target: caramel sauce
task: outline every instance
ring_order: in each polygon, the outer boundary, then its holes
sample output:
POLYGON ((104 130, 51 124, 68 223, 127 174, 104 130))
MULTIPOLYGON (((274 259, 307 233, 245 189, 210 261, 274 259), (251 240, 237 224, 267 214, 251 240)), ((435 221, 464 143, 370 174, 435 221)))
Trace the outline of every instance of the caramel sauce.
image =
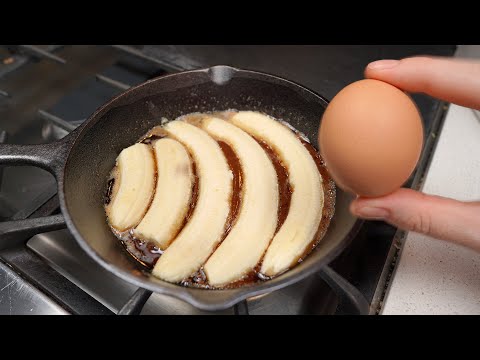
POLYGON ((107 188, 106 193, 104 199, 104 203, 105 205, 109 205, 111 201, 111 198, 115 181, 115 178, 112 178, 108 180, 107 184, 107 188))
MULTIPOLYGON (((323 180, 322 185, 324 196, 324 205, 322 211, 322 217, 317 231, 312 241, 303 254, 298 258, 297 263, 302 262, 318 244, 324 236, 333 217, 335 210, 336 189, 335 184, 328 171, 322 158, 317 150, 311 144, 301 137, 299 135, 298 137, 309 152, 315 162, 323 180)), ((293 263, 291 267, 296 266, 293 263)))
POLYGON ((156 126, 147 132, 138 142, 146 144, 150 144, 154 141, 165 137, 169 135, 168 134, 162 127, 158 126, 156 126))
POLYGON ((177 236, 184 227, 191 217, 192 216, 197 203, 199 190, 199 180, 196 169, 196 165, 194 161, 192 160, 191 162, 192 166, 192 170, 194 178, 192 189, 190 204, 189 203, 189 208, 186 213, 184 221, 178 232, 175 236, 177 236))
POLYGON ((154 265, 158 260, 162 253, 162 251, 152 242, 139 239, 133 236, 133 234, 131 230, 128 231, 116 236, 120 238, 122 244, 128 253, 137 261, 149 270, 153 269, 154 265))
MULTIPOLYGON (((319 227, 311 243, 306 250, 290 268, 294 266, 310 254, 324 236, 334 214, 336 189, 334 182, 329 174, 324 162, 319 153, 298 131, 293 130, 313 158, 322 178, 322 185, 324 196, 324 206, 322 212, 322 216, 319 227)), ((293 190, 290 184, 288 171, 276 153, 263 140, 255 139, 268 155, 276 171, 279 191, 278 220, 275 234, 279 230, 288 215, 293 190)), ((223 239, 227 236, 235 223, 241 206, 242 196, 243 175, 240 162, 232 148, 226 143, 222 141, 217 141, 226 158, 233 175, 233 187, 230 211, 227 217, 223 239)), ((121 233, 112 228, 114 233, 121 241, 128 253, 137 261, 149 270, 153 269, 156 262, 163 252, 151 242, 138 239, 133 236, 132 229, 121 233)), ((236 288, 249 285, 266 280, 259 272, 261 265, 261 261, 253 270, 241 279, 225 286, 222 288, 236 288)), ((179 118, 193 125, 197 125, 208 116, 214 116, 227 120, 237 112, 234 111, 225 111, 221 112, 188 114, 179 118)), ((191 161, 194 177, 192 196, 188 210, 179 232, 183 229, 193 214, 198 199, 199 185, 199 180, 196 170, 195 162, 191 161)), ((191 287, 211 289, 202 267, 189 278, 182 281, 181 285, 191 287)), ((168 133, 159 126, 152 129, 138 141, 149 144, 168 135, 168 133)), ((110 203, 115 182, 115 178, 109 177, 105 198, 105 206, 110 203)))
POLYGON ((114 167, 111 171, 108 177, 107 183, 107 187, 104 196, 104 205, 107 215, 111 205, 112 197, 113 199, 116 195, 118 191, 120 181, 117 180, 119 180, 120 174, 116 165, 116 163, 114 167))
POLYGON ((222 141, 218 141, 218 145, 219 144, 226 158, 231 171, 233 175, 232 184, 232 193, 230 201, 230 209, 229 214, 227 218, 223 238, 227 236, 236 221, 240 208, 242 197, 243 175, 240 162, 238 158, 232 148, 226 143, 222 141))
POLYGON ((289 181, 289 176, 288 171, 274 151, 262 140, 255 139, 265 151, 269 157, 271 161, 274 166, 277 176, 279 195, 279 203, 277 215, 277 227, 274 233, 277 233, 280 228, 283 224, 288 214, 289 210, 292 193, 293 191, 289 181))

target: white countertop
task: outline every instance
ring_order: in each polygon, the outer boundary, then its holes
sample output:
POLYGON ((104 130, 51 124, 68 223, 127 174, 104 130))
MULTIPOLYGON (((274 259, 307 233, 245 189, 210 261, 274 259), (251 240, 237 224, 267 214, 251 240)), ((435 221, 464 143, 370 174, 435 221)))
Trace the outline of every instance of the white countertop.
MULTIPOLYGON (((438 240, 412 232, 407 235, 401 256, 381 313, 386 314, 480 314, 480 254, 457 245, 438 240)), ((480 111, 475 115, 473 110, 451 104, 422 189, 423 192, 467 201, 480 200, 480 111)), ((456 56, 463 57, 480 58, 480 45, 458 46, 456 56)))

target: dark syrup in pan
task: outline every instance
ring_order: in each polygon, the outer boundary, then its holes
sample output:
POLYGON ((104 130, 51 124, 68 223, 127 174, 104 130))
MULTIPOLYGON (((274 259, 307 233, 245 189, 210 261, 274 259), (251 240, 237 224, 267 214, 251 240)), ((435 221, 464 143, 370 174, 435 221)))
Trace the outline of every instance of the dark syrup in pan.
MULTIPOLYGON (((297 136, 313 158, 323 179, 322 184, 324 195, 324 204, 321 221, 316 234, 304 254, 297 260, 298 264, 310 253, 324 236, 334 213, 336 192, 334 183, 328 172, 324 162, 319 153, 299 132, 295 131, 297 136)), ((151 242, 138 239, 134 237, 131 229, 121 233, 112 229, 130 255, 147 269, 151 270, 163 252, 151 242)), ((218 141, 220 146, 226 158, 233 175, 233 188, 230 211, 228 215, 223 238, 227 236, 235 222, 240 208, 242 196, 242 185, 243 177, 240 163, 232 148, 223 141, 218 141)), ((279 190, 279 199, 277 232, 285 220, 288 214, 292 192, 287 169, 273 150, 263 141, 255 139, 265 151, 271 160, 277 174, 279 190)), ((259 272, 260 262, 256 268, 241 279, 226 286, 223 288, 235 288, 253 284, 257 282, 266 280, 259 272)), ((210 288, 202 268, 189 278, 184 280, 181 284, 188 287, 210 288)), ((195 162, 192 161, 193 170, 195 179, 192 191, 192 199, 184 222, 179 231, 183 228, 193 214, 198 196, 199 182, 195 167, 195 162)), ((207 116, 215 116, 227 119, 236 112, 230 111, 216 112, 209 114, 197 114, 185 115, 182 119, 190 123, 195 124, 207 116)), ((155 127, 146 134, 139 142, 149 144, 168 135, 161 127, 155 127)), ((109 205, 114 185, 114 179, 110 179, 107 184, 107 189, 105 197, 105 204, 109 205)))

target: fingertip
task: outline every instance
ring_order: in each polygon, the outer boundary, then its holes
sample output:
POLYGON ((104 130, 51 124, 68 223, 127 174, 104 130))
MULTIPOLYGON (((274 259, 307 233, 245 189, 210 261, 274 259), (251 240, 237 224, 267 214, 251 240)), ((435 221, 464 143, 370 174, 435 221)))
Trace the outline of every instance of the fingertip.
POLYGON ((357 199, 356 199, 352 201, 349 206, 349 210, 352 214, 356 215, 357 201, 357 199))
POLYGON ((349 206, 350 211, 353 215, 361 217, 361 213, 363 208, 365 207, 369 207, 371 204, 371 200, 375 199, 373 198, 368 198, 357 196, 357 198, 352 201, 349 206))
POLYGON ((350 208, 351 213, 357 216, 363 216, 363 208, 377 208, 388 209, 393 206, 395 202, 394 197, 398 196, 398 193, 402 193, 400 189, 392 193, 383 196, 375 197, 358 197, 350 203, 349 210, 350 208))
POLYGON ((382 60, 373 61, 367 65, 364 71, 364 76, 367 78, 381 78, 382 74, 386 71, 390 71, 396 67, 400 64, 400 60, 388 59, 384 59, 382 60))
POLYGON ((379 60, 369 63, 367 66, 368 69, 377 71, 380 70, 388 70, 393 68, 399 65, 401 61, 397 60, 385 59, 387 60, 379 60))

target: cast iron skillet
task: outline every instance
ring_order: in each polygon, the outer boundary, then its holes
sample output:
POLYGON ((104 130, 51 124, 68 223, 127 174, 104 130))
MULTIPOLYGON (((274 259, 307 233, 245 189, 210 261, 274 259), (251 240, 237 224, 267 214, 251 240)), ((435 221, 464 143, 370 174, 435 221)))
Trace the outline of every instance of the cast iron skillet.
POLYGON ((61 228, 66 225, 83 250, 104 268, 121 278, 142 288, 176 297, 204 310, 220 310, 231 306, 249 297, 273 291, 299 281, 319 270, 327 282, 343 289, 349 285, 326 265, 343 250, 357 232, 360 222, 349 213, 348 206, 352 196, 337 188, 335 214, 324 238, 314 251, 299 265, 275 279, 242 288, 222 290, 208 290, 188 288, 162 281, 142 272, 139 265, 124 250, 118 239, 114 237, 107 224, 103 204, 107 177, 122 149, 131 145, 151 128, 159 124, 162 117, 173 119, 186 113, 229 109, 261 111, 287 121, 297 129, 306 134, 318 149, 317 134, 320 120, 328 102, 322 97, 299 85, 276 76, 224 66, 217 66, 209 68, 183 72, 159 77, 132 88, 117 96, 101 107, 86 121, 68 136, 54 143, 38 145, 0 145, 0 165, 33 165, 46 169, 56 177, 62 215, 16 221, 0 224, 0 248, 6 247, 18 232, 31 236, 37 233, 61 228))

